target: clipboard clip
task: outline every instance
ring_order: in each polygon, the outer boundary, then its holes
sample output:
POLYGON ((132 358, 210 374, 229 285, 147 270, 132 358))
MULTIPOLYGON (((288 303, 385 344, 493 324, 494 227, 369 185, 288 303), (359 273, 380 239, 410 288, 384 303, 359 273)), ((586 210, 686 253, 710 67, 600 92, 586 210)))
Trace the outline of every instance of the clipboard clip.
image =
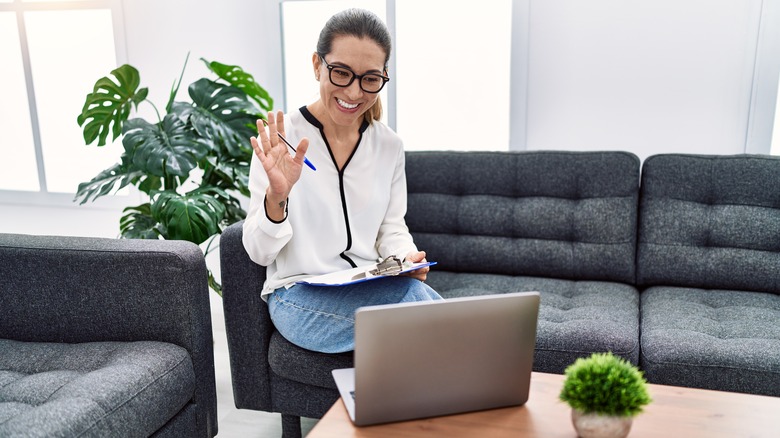
POLYGON ((372 269, 366 272, 359 273, 352 277, 352 280, 356 280, 372 276, 394 276, 399 274, 403 269, 403 263, 396 256, 389 256, 377 264, 375 269, 372 269))

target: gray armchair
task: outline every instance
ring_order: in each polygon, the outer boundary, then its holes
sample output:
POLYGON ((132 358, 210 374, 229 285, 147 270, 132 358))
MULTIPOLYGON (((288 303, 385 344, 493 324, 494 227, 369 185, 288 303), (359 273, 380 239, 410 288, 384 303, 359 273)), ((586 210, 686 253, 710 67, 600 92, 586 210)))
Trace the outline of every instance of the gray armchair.
POLYGON ((303 349, 289 342, 277 332, 271 321, 266 302, 261 299, 261 290, 266 277, 266 269, 249 259, 242 242, 242 222, 230 226, 223 231, 220 242, 220 249, 224 312, 229 351, 234 400, 237 408, 282 413, 283 436, 287 438, 301 437, 300 417, 319 418, 338 400, 339 394, 330 373, 332 369, 353 367, 353 353, 325 354, 303 349))
POLYGON ((202 253, 196 245, 179 241, 128 240, 0 234, 0 393, 0 436, 119 437, 213 437, 217 432, 217 415, 212 333, 206 267, 202 253))

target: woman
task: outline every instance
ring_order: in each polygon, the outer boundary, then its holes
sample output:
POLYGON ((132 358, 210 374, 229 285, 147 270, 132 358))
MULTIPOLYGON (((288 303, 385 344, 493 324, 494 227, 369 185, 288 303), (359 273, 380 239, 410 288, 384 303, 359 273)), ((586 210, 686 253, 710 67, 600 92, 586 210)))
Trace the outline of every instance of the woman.
POLYGON ((425 262, 426 253, 416 248, 404 220, 406 209, 406 189, 404 153, 400 137, 379 121, 382 109, 378 94, 388 80, 387 63, 392 49, 387 27, 373 14, 365 10, 349 9, 333 16, 321 31, 316 52, 312 57, 314 77, 320 84, 320 99, 287 115, 269 113, 267 128, 258 120, 259 136, 250 140, 255 153, 250 168, 251 202, 244 226, 243 243, 252 261, 268 267, 263 292, 274 325, 286 339, 304 348, 329 353, 348 351, 354 349, 354 312, 360 306, 441 299, 438 294, 424 283, 428 267, 403 275, 343 286, 315 286, 295 283, 308 277, 372 264, 390 255, 412 262, 425 262), (293 157, 279 134, 297 146, 293 157), (305 165, 304 156, 315 166, 316 171, 305 165))

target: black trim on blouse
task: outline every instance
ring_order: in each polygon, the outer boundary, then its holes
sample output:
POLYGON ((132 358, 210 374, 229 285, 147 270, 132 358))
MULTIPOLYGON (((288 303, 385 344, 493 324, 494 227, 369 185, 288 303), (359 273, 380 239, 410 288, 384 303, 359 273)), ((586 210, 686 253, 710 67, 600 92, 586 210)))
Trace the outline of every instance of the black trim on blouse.
POLYGON ((306 120, 314 126, 319 129, 321 136, 325 143, 334 166, 338 170, 339 180, 339 188, 346 230, 347 239, 346 248, 338 255, 343 259, 349 263, 352 268, 357 267, 353 260, 345 253, 350 250, 352 245, 352 239, 349 220, 349 216, 347 208, 346 197, 344 189, 344 173, 348 165, 355 154, 362 140, 363 134, 369 125, 368 121, 364 120, 359 129, 359 137, 354 149, 346 161, 343 167, 339 170, 336 160, 330 145, 325 135, 323 126, 305 106, 299 109, 306 120))

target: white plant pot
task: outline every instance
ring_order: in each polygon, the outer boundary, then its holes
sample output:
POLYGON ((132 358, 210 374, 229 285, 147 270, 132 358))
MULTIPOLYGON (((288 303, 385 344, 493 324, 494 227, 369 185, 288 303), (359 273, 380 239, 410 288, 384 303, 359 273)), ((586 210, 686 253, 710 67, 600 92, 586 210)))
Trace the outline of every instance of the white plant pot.
POLYGON ((624 438, 629 434, 633 418, 621 416, 611 416, 595 414, 585 414, 578 410, 572 409, 572 421, 575 429, 581 438, 624 438))

